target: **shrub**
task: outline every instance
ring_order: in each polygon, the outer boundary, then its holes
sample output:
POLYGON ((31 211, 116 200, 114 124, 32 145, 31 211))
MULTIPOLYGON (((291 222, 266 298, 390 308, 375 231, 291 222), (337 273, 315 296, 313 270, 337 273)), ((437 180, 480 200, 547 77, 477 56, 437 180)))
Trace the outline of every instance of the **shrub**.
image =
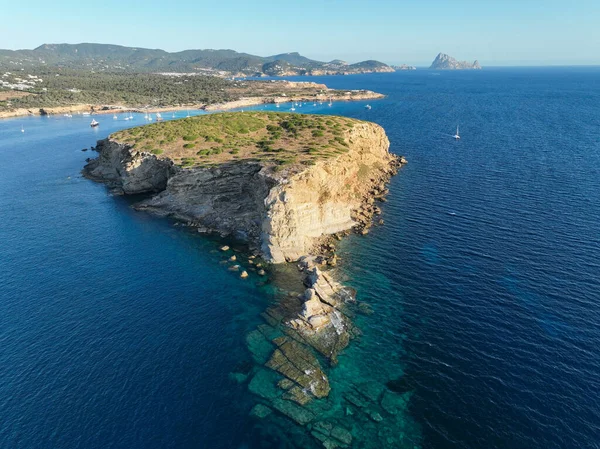
POLYGON ((188 149, 194 148, 195 144, 193 143, 188 143, 183 145, 183 148, 188 149))
POLYGON ((163 153, 164 151, 160 149, 156 148, 150 151, 152 152, 152 153, 156 155, 164 154, 163 153))

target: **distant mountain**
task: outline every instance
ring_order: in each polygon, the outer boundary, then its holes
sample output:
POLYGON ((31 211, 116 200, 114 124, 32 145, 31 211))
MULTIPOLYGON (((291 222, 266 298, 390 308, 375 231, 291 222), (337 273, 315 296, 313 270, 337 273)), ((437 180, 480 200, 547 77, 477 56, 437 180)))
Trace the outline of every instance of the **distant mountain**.
POLYGON ((355 64, 348 64, 342 61, 323 62, 309 59, 296 52, 263 57, 229 50, 188 50, 171 53, 158 49, 151 49, 103 44, 83 43, 81 44, 44 44, 33 50, 0 50, 0 66, 8 68, 41 67, 59 67, 111 72, 192 72, 230 76, 295 75, 363 73, 379 71, 393 71, 387 64, 376 61, 366 61, 355 64))
POLYGON ((477 69, 481 69, 480 63, 476 60, 472 63, 465 61, 458 61, 454 58, 448 55, 443 53, 439 53, 435 59, 429 69, 442 70, 458 70, 477 69))
POLYGON ((313 64, 317 62, 308 58, 303 56, 296 52, 286 53, 272 56, 265 58, 274 61, 278 60, 287 62, 293 65, 303 66, 313 64))

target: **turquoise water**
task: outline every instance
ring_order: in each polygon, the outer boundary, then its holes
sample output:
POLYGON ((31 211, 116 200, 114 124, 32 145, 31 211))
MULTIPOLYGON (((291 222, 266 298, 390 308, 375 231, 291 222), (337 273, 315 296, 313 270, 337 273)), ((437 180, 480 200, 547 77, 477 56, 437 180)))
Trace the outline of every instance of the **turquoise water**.
MULTIPOLYGON (((389 201, 382 206, 386 224, 364 237, 351 237, 340 244, 342 274, 374 312, 353 318, 363 333, 340 356, 340 364, 331 371, 333 414, 346 409, 342 391, 353 383, 373 380, 410 397, 405 414, 385 416, 380 426, 352 415, 354 447, 369 447, 371 435, 384 447, 471 448, 567 448, 598 447, 600 408, 596 398, 599 389, 600 247, 600 69, 506 69, 434 74, 426 71, 309 79, 343 89, 366 88, 388 94, 385 100, 364 102, 301 106, 297 112, 337 114, 376 121, 385 127, 395 153, 405 155, 410 162, 391 183, 389 201), (460 123, 462 140, 450 139, 460 123)), ((57 117, 18 118, 0 121, 0 342, 0 446, 10 448, 210 448, 307 447, 307 433, 276 414, 263 421, 247 416, 256 399, 233 373, 246 372, 250 359, 245 336, 263 322, 260 313, 281 299, 280 287, 297 288, 295 281, 277 273, 266 286, 256 277, 244 280, 221 263, 220 243, 130 208, 133 199, 109 196, 105 187, 81 178, 80 170, 92 153, 81 151, 115 130, 144 122, 139 114, 132 123, 101 116, 99 130, 89 129, 89 119, 57 117)))

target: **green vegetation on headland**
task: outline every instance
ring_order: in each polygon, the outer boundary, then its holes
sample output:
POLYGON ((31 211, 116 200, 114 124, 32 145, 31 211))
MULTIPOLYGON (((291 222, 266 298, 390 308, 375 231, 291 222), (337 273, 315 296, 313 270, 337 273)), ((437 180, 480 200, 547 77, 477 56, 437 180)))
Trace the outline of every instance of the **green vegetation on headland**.
POLYGON ((186 167, 216 164, 236 160, 253 160, 269 165, 282 166, 296 164, 312 165, 316 160, 335 156, 347 152, 349 144, 346 139, 346 131, 354 127, 359 121, 343 117, 267 112, 235 112, 199 116, 128 129, 115 133, 110 137, 115 141, 132 145, 135 150, 149 152, 161 157, 168 157, 177 164, 186 167))
POLYGON ((145 74, 95 72, 68 69, 56 70, 43 69, 12 72, 0 67, 0 116, 70 112, 70 108, 80 111, 86 110, 95 112, 117 110, 125 108, 136 109, 151 109, 223 107, 235 101, 242 101, 236 107, 244 107, 248 105, 273 102, 300 101, 327 101, 331 98, 345 100, 379 98, 379 94, 366 91, 345 91, 329 89, 323 84, 304 82, 245 80, 227 80, 219 77, 190 74, 145 74))
MULTIPOLYGON (((64 70, 56 71, 41 70, 33 72, 24 72, 11 73, 5 77, 0 72, 0 80, 4 79, 15 83, 17 78, 29 80, 30 75, 42 80, 24 90, 31 94, 10 100, 10 105, 15 108, 38 108, 79 104, 120 104, 138 107, 148 105, 156 107, 184 104, 208 104, 229 101, 234 99, 227 90, 235 87, 235 83, 216 77, 206 76, 170 77, 154 74, 95 73, 78 70, 64 70)), ((6 101, 0 101, 0 110, 9 106, 6 101)))

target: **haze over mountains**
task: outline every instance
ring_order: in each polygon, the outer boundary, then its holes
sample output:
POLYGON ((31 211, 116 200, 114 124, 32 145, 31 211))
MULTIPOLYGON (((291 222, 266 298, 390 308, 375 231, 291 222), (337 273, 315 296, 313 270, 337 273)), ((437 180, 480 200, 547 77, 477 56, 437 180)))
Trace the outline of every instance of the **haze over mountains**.
POLYGON ((0 63, 8 67, 13 66, 29 67, 40 66, 85 69, 103 71, 160 72, 187 72, 210 73, 220 72, 225 75, 287 75, 313 75, 388 72, 395 70, 382 62, 371 60, 351 64, 338 60, 323 62, 309 59, 297 53, 286 53, 264 57, 228 50, 188 50, 172 53, 162 50, 104 44, 83 43, 81 44, 44 44, 32 50, 0 50, 0 63))

